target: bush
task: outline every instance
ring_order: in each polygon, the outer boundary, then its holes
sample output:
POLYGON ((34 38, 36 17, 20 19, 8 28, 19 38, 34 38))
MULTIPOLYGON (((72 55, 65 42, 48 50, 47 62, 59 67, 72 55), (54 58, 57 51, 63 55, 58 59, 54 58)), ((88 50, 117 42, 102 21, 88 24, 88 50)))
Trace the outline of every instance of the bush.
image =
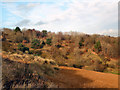
POLYGON ((56 67, 53 68, 56 70, 60 70, 60 68, 56 67))
MULTIPOLYGON (((54 74, 55 72, 53 67, 50 66, 52 65, 47 64, 43 64, 41 65, 37 63, 35 65, 37 70, 35 71, 40 72, 40 70, 45 74, 50 75, 54 74), (38 67, 39 69, 39 70, 37 69, 38 67)), ((35 70, 35 69, 34 68, 34 70, 35 70)))
POLYGON ((33 41, 32 39, 31 48, 38 49, 40 46, 40 41, 38 39, 34 39, 33 41))
POLYGON ((73 64, 74 69, 75 68, 79 68, 82 69, 83 65, 73 64))
POLYGON ((32 50, 27 53, 32 54, 33 54, 33 51, 32 50))
POLYGON ((56 65, 55 61, 50 61, 51 66, 52 65, 56 65))
POLYGON ((82 42, 79 42, 79 47, 80 47, 84 46, 82 42))
POLYGON ((48 36, 47 35, 47 30, 42 30, 42 37, 48 36))
POLYGON ((99 65, 94 67, 94 71, 100 72, 104 72, 105 69, 103 65, 99 65))
POLYGON ((40 46, 40 48, 43 48, 45 44, 44 40, 40 46))
POLYGON ((99 53, 101 50, 102 50, 100 41, 96 42, 95 46, 94 44, 95 50, 96 48, 99 53))
POLYGON ((29 51, 29 48, 24 46, 25 45, 19 44, 18 45, 18 50, 23 51, 21 52, 29 51))
POLYGON ((45 42, 43 40, 42 45, 45 45, 45 42))
POLYGON ((1 59, 3 60, 2 65, 2 81, 3 87, 5 90, 7 89, 9 90, 11 88, 18 88, 16 87, 23 88, 32 88, 34 86, 36 88, 47 88, 47 86, 48 86, 46 82, 47 82, 47 80, 44 76, 44 74, 51 75, 54 73, 54 69, 50 66, 46 65, 42 65, 37 63, 27 64, 10 61, 9 59, 1 59))
POLYGON ((96 61, 93 66, 93 70, 95 71, 102 72, 104 71, 106 67, 104 65, 103 66, 101 61, 100 61, 96 61))
POLYGON ((114 69, 118 67, 117 66, 115 63, 112 63, 108 64, 108 68, 109 67, 114 69))
POLYGON ((51 39, 47 39, 46 42, 46 44, 51 45, 52 42, 51 39))
POLYGON ((55 46, 58 48, 63 47, 59 44, 55 46))
POLYGON ((40 56, 42 53, 42 51, 37 51, 37 50, 32 53, 36 56, 40 56))

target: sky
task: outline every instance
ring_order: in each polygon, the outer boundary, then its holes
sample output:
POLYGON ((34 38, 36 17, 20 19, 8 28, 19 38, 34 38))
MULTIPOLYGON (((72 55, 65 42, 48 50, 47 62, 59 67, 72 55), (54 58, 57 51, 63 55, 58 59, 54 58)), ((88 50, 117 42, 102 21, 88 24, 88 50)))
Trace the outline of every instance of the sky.
POLYGON ((118 34, 118 0, 1 0, 0 3, 0 12, 1 12, 0 16, 1 20, 0 23, 0 28, 9 28, 13 29, 18 26, 22 29, 25 28, 36 29, 42 31, 40 30, 45 30, 55 32, 60 32, 60 31, 64 32, 68 32, 73 31, 85 33, 90 34, 101 34, 106 35, 117 36, 118 34))

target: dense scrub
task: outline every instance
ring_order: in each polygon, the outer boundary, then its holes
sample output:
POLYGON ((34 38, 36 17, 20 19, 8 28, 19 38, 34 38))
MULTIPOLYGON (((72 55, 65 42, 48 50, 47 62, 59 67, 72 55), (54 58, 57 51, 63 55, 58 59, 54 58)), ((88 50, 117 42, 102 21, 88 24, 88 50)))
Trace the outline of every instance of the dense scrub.
MULTIPOLYGON (((117 37, 113 37, 100 35, 94 34, 95 35, 82 34, 75 32, 64 33, 60 32, 59 33, 47 32, 46 30, 40 31, 38 31, 34 29, 21 30, 17 28, 14 30, 4 28, 4 32, 3 30, 2 34, 3 50, 9 52, 9 51, 14 53, 16 52, 20 52, 18 51, 22 49, 18 49, 17 45, 22 43, 24 46, 25 47, 29 48, 29 51, 28 54, 32 54, 43 57, 43 58, 52 59, 59 65, 69 66, 91 70, 103 72, 114 72, 118 73, 117 70, 118 66, 117 62, 118 56, 118 39, 117 37), (115 59, 113 62, 112 59, 115 59), (5 44, 6 42, 7 44, 7 45, 5 44)), ((22 52, 25 53, 27 52, 22 52)), ((24 51, 27 51, 28 49, 27 50, 24 51)))

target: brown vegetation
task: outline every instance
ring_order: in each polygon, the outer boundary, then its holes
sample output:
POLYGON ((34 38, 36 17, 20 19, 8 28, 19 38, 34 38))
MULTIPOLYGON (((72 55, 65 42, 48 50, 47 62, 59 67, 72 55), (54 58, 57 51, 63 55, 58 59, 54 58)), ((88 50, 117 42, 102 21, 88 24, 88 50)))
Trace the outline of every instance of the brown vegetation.
MULTIPOLYGON (((2 31, 2 50, 6 52, 7 54, 7 58, 14 58, 10 60, 13 60, 24 63, 26 62, 33 63, 37 61, 40 64, 42 61, 43 59, 44 63, 41 63, 47 65, 47 70, 51 70, 48 64, 55 65, 73 67, 83 69, 91 70, 99 72, 105 72, 110 73, 119 74, 118 69, 118 59, 119 55, 118 50, 118 41, 117 37, 103 36, 95 34, 94 35, 80 34, 76 32, 65 33, 59 32, 60 33, 47 32, 46 30, 40 31, 33 29, 20 30, 20 28, 13 30, 5 28, 4 27, 4 31, 2 31), (47 61, 51 60, 50 61, 50 62, 47 61)), ((44 74, 49 72, 45 70, 44 74)), ((56 68, 54 69, 58 70, 60 69, 56 68)), ((3 53, 4 55, 6 54, 4 53, 3 53)))

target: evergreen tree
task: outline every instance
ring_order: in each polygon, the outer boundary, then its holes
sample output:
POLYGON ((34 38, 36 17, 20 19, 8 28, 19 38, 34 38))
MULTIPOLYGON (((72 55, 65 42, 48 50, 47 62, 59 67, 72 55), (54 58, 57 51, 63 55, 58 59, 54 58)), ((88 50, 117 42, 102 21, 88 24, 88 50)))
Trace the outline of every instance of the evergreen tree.
POLYGON ((16 27, 14 31, 17 32, 19 31, 20 33, 21 31, 22 30, 18 27, 16 27))
POLYGON ((97 41, 94 47, 96 47, 94 48, 98 50, 99 53, 102 49, 101 48, 101 44, 99 40, 98 43, 97 41))

